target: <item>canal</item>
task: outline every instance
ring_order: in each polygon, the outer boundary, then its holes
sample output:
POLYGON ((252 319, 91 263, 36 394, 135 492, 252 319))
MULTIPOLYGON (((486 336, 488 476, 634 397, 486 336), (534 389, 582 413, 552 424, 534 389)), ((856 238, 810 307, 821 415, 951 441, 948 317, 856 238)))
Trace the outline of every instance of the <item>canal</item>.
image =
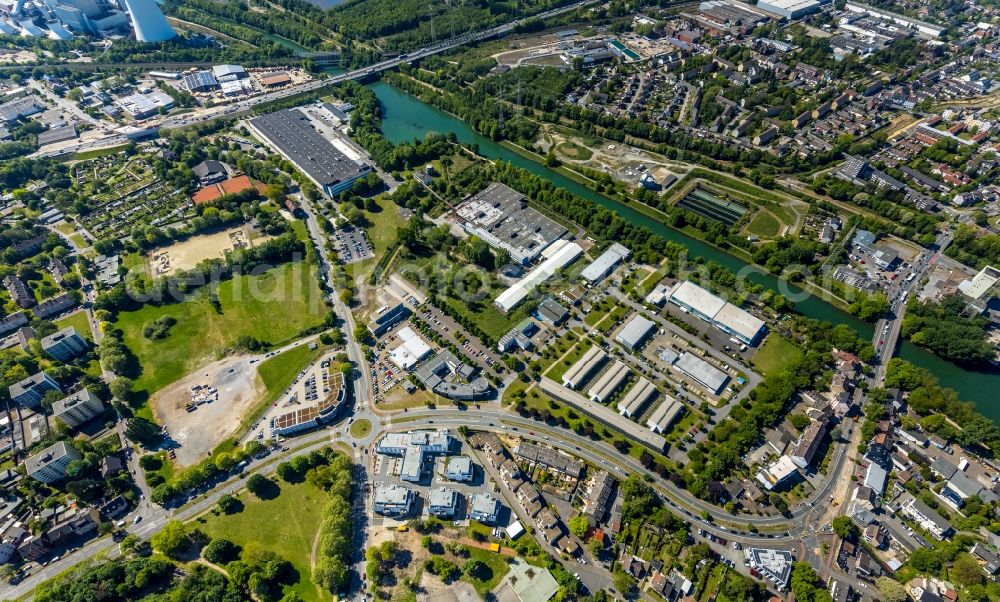
MULTIPOLYGON (((477 144, 482 155, 495 159, 500 159, 527 170, 577 195, 615 212, 628 221, 645 227, 662 238, 686 246, 691 257, 699 257, 723 265, 737 274, 745 274, 749 280, 781 293, 794 302, 796 311, 808 317, 833 323, 847 324, 869 339, 873 333, 873 327, 814 295, 809 295, 798 288, 709 244, 669 227, 623 203, 608 198, 540 164, 525 158, 480 135, 461 120, 383 82, 379 81, 368 86, 376 93, 382 105, 383 133, 392 143, 421 139, 429 132, 447 133, 454 132, 460 142, 477 144)), ((1000 404, 996 403, 996 391, 1000 391, 1000 373, 969 372, 906 341, 902 341, 898 356, 930 370, 940 379, 942 386, 956 389, 961 399, 974 402, 979 411, 1000 424, 1000 404)))

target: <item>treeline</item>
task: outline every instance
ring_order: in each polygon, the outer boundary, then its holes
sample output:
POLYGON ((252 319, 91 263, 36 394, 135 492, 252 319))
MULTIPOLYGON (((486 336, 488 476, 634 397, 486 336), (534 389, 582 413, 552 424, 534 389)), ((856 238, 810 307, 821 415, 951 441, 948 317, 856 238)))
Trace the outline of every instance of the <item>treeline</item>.
POLYGON ((232 63, 250 65, 279 60, 284 57, 294 57, 294 51, 274 43, 268 43, 264 48, 256 48, 243 44, 193 43, 181 35, 173 40, 152 44, 123 40, 117 41, 101 55, 101 62, 112 65, 182 62, 200 62, 213 64, 232 63))
POLYGON ((145 556, 132 556, 110 560, 102 559, 87 561, 39 585, 34 592, 34 599, 38 602, 57 602, 112 599, 128 602, 157 599, 208 602, 233 602, 244 599, 239 590, 226 576, 205 566, 193 564, 185 571, 181 571, 179 566, 162 557, 150 557, 147 545, 142 547, 146 552, 145 556))
POLYGON ((351 116, 352 137, 362 145, 378 165, 387 170, 412 169, 446 153, 449 145, 449 140, 454 141, 454 133, 448 136, 438 135, 429 135, 422 140, 393 145, 382 133, 381 106, 377 97, 372 90, 351 80, 338 87, 337 93, 340 98, 354 105, 351 116))
POLYGON ((427 3, 420 0, 397 0, 393 2, 385 2, 381 0, 357 0, 334 7, 329 13, 337 32, 350 39, 367 41, 385 37, 389 39, 380 41, 380 47, 391 50, 408 50, 438 40, 468 32, 480 30, 524 16, 528 16, 565 3, 567 0, 528 0, 516 3, 496 1, 469 3, 427 3))
POLYGON ((219 452, 197 464, 189 467, 174 476, 170 481, 162 483, 154 487, 149 498, 155 503, 163 505, 206 483, 223 476, 237 467, 240 462, 251 459, 265 450, 264 445, 258 441, 252 440, 242 447, 238 447, 229 452, 219 452))
POLYGON ((352 474, 353 465, 347 456, 330 448, 324 448, 279 464, 276 469, 278 476, 289 484, 307 481, 329 494, 329 499, 323 510, 317 559, 313 574, 313 582, 334 594, 349 585, 349 569, 352 563, 352 523, 351 518, 352 474))
POLYGON ((184 270, 171 276, 151 279, 144 276, 126 279, 99 296, 94 304, 95 309, 116 312, 136 308, 143 304, 164 304, 179 300, 196 289, 215 280, 230 278, 235 274, 246 273, 256 266, 281 263, 305 254, 305 245, 292 233, 286 233, 252 248, 235 249, 222 258, 204 260, 191 270, 184 270))
POLYGON ((973 403, 960 401, 955 390, 942 388, 937 378, 930 371, 898 358, 894 358, 888 363, 885 384, 889 388, 898 388, 908 393, 907 399, 908 407, 922 417, 921 424, 924 428, 947 439, 952 438, 964 447, 973 447, 984 451, 988 455, 1000 448, 1000 428, 990 420, 977 411, 973 403))
POLYGON ((328 38, 332 36, 331 30, 313 17, 323 13, 315 9, 309 10, 303 14, 301 5, 296 5, 293 10, 275 10, 262 3, 265 10, 255 10, 245 2, 237 0, 230 0, 226 2, 216 2, 209 0, 173 0, 165 5, 168 11, 179 16, 192 14, 197 18, 209 17, 213 22, 225 25, 236 23, 245 26, 239 28, 241 34, 250 31, 256 41, 238 36, 233 36, 258 45, 267 45, 275 43, 260 32, 284 37, 308 48, 316 49, 328 38))
POLYGON ((964 316, 966 302, 957 295, 944 296, 938 304, 932 301, 919 302, 915 296, 908 304, 901 332, 914 343, 928 349, 938 356, 965 366, 984 367, 997 356, 997 347, 991 341, 987 331, 991 320, 982 316, 964 316))
POLYGON ((955 228, 953 242, 946 250, 946 254, 967 265, 982 268, 989 264, 1000 268, 1000 234, 988 233, 982 233, 977 227, 967 224, 960 224, 955 228))
POLYGON ((879 233, 890 233, 903 238, 914 241, 923 246, 928 246, 934 243, 938 226, 943 218, 917 209, 905 200, 903 194, 872 186, 864 190, 851 183, 827 174, 821 174, 814 179, 813 188, 818 194, 827 195, 837 200, 849 202, 877 213, 884 220, 876 220, 866 217, 858 218, 857 226, 879 233))

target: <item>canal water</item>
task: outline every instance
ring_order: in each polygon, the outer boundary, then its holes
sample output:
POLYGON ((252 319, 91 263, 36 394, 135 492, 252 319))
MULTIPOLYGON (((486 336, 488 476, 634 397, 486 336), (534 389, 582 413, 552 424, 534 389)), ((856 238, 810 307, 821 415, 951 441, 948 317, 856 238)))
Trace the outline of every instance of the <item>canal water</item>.
MULTIPOLYGON (((460 142, 477 144, 482 155, 495 159, 500 159, 538 175, 567 190, 615 212, 628 221, 645 227, 664 239, 684 245, 692 257, 698 256, 724 266, 739 274, 746 274, 749 280, 781 293, 794 301, 796 311, 811 318, 829 322, 847 324, 870 339, 873 333, 873 327, 814 295, 806 295, 798 288, 715 247, 672 228, 636 210, 628 205, 606 197, 538 163, 525 158, 480 135, 461 120, 379 80, 369 86, 379 98, 382 106, 383 133, 393 144, 421 138, 431 132, 454 133, 460 142)), ((974 402, 979 411, 1000 424, 1000 405, 997 393, 1000 389, 1000 373, 983 373, 967 371, 903 340, 899 352, 900 357, 931 370, 940 380, 942 385, 957 390, 961 399, 974 402)))

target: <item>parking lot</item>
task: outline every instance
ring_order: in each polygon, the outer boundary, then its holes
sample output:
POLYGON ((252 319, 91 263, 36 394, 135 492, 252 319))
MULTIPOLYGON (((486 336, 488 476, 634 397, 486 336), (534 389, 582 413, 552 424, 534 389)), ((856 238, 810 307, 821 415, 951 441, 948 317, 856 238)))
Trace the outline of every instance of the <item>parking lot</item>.
POLYGON ((499 357, 489 348, 476 338, 471 335, 451 318, 430 305, 420 307, 419 315, 428 326, 446 339, 456 344, 468 358, 481 363, 481 367, 492 367, 500 361, 499 357), (466 340, 460 344, 457 336, 459 332, 466 340))
POLYGON ((374 252, 371 245, 367 239, 363 229, 353 227, 349 229, 340 229, 335 232, 333 236, 334 247, 338 254, 341 262, 344 264, 349 264, 365 260, 366 259, 374 258, 374 252))

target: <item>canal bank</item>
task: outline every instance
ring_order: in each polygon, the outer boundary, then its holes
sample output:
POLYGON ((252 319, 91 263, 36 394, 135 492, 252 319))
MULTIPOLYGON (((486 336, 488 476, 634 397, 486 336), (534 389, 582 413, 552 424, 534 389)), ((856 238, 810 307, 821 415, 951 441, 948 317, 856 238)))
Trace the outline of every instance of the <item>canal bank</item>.
MULTIPOLYGON (((615 212, 629 222, 646 227, 656 235, 686 247, 690 254, 726 267, 738 275, 744 275, 751 281, 776 291, 794 302, 796 311, 808 317, 829 322, 846 324, 868 338, 873 335, 874 327, 814 295, 807 294, 799 288, 702 241, 674 229, 626 204, 610 199, 563 175, 516 153, 477 133, 461 120, 426 104, 418 99, 380 81, 370 85, 382 104, 382 127, 384 135, 394 143, 423 138, 428 132, 454 133, 460 142, 478 145, 480 154, 493 159, 500 159, 527 170, 579 196, 615 212)), ((1000 405, 995 402, 995 391, 1000 390, 1000 374, 969 372, 904 341, 899 352, 899 356, 931 371, 940 379, 942 386, 956 389, 961 399, 974 402, 981 413, 1000 424, 1000 405)))

